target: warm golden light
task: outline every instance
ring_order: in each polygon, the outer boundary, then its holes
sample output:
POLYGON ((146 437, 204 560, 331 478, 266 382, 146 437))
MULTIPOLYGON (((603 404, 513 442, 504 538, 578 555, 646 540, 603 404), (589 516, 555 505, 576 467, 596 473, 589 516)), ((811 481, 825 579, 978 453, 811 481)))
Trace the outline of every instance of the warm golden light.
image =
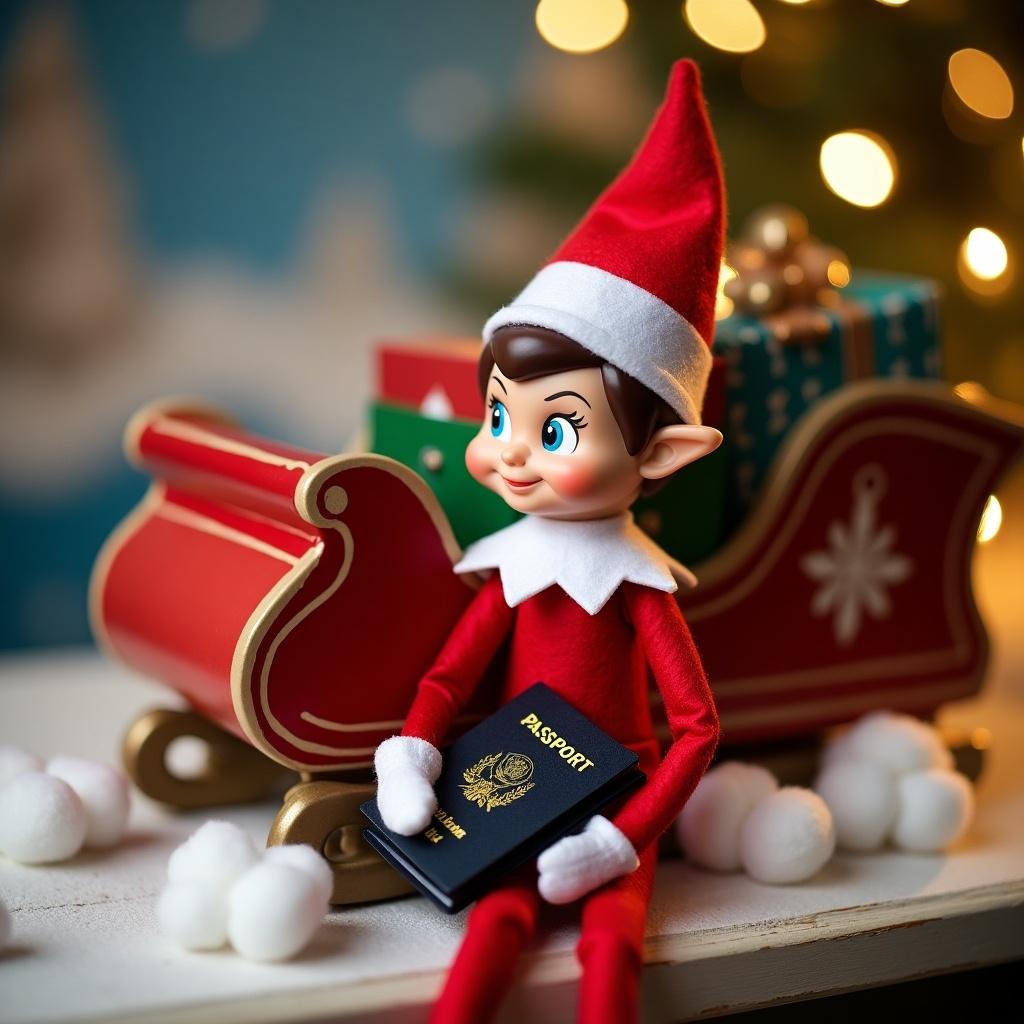
POLYGON ((975 403, 982 401, 988 394, 987 390, 979 383, 975 381, 964 381, 954 386, 953 391, 956 396, 965 401, 975 403))
POLYGON ((624 0, 540 0, 535 11, 535 23, 542 38, 556 49, 577 54, 590 53, 608 46, 620 37, 628 22, 629 10, 624 0))
POLYGON ((980 50, 968 48, 957 51, 949 58, 948 73, 950 84, 961 101, 975 113, 988 118, 1005 119, 1012 113, 1014 102, 1013 88, 1009 78, 1002 66, 990 55, 980 50))
POLYGON ((994 281, 1005 273, 1008 265, 1008 253, 1005 244, 999 236, 988 228, 976 227, 970 231, 961 246, 962 259, 970 273, 980 280, 987 282, 994 281))
POLYGON ((970 737, 970 743, 973 748, 977 750, 987 750, 991 746, 992 736, 991 730, 982 726, 978 726, 971 730, 970 737))
POLYGON ((829 262, 826 272, 826 275, 829 282, 833 287, 840 288, 846 287, 849 283, 851 278, 850 268, 847 264, 840 260, 833 260, 829 262))
POLYGON ((748 291, 751 302, 757 305, 761 305, 765 303, 770 299, 772 294, 770 285, 764 281, 757 281, 752 283, 748 291))
POLYGON ((1002 524, 1003 516, 1001 504, 995 495, 990 495, 984 508, 978 528, 977 538, 980 543, 986 543, 992 540, 998 533, 1002 524))
POLYGON ((904 6, 910 0, 878 0, 878 2, 883 4, 883 5, 895 7, 904 6))
POLYGON ((719 320, 724 319, 731 315, 734 309, 734 303, 732 299, 725 295, 724 289, 727 282, 738 277, 737 271, 723 260, 721 266, 720 274, 716 296, 715 319, 719 320))
POLYGON ((836 195, 852 204, 867 208, 876 207, 885 201, 891 193, 895 183, 896 165, 895 157, 885 140, 873 133, 861 131, 847 131, 830 136, 820 147, 820 168, 825 183, 836 195))
POLYGON ((684 0, 683 14, 692 31, 707 44, 721 50, 736 53, 746 53, 756 50, 764 43, 766 36, 764 23, 755 7, 747 0, 684 0))

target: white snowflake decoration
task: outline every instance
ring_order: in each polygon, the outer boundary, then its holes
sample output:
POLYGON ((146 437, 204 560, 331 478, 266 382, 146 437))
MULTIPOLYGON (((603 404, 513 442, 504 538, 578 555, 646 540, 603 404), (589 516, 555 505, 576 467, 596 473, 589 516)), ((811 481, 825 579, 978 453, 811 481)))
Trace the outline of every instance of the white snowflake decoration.
POLYGON ((849 524, 833 520, 827 531, 829 549, 810 552, 801 559, 801 568, 808 577, 821 584, 811 600, 810 612, 817 617, 832 614, 835 639, 842 646, 849 646, 859 634, 865 612, 877 619, 887 619, 893 610, 887 588, 905 581, 913 571, 913 560, 892 550, 896 537, 895 527, 890 524, 878 529, 876 511, 886 480, 880 467, 873 465, 860 469, 853 482, 854 501, 849 524))

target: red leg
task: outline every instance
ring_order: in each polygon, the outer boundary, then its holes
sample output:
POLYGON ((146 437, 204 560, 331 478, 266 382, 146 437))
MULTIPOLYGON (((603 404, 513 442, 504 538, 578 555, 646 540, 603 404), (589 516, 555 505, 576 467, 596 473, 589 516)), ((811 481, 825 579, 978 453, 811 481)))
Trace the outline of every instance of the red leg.
POLYGON ((585 898, 577 954, 583 971, 580 983, 578 1017, 579 1024, 629 1024, 637 1020, 638 986, 642 960, 642 948, 647 910, 650 899, 657 854, 655 843, 641 855, 639 868, 631 874, 611 883, 585 898))
POLYGON ((536 885, 536 870, 531 866, 512 877, 513 881, 482 898, 472 910, 461 946, 430 1017, 431 1024, 480 1024, 493 1016, 512 982, 519 956, 535 932, 539 900, 536 885))

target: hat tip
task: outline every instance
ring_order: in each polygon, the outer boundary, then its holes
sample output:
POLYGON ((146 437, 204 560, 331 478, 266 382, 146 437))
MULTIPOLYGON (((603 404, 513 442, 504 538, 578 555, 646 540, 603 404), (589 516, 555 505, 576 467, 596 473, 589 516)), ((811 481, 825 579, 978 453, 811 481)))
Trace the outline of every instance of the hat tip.
POLYGON ((700 71, 696 62, 690 58, 682 58, 675 61, 672 67, 670 75, 670 86, 681 87, 689 87, 695 84, 699 89, 701 81, 700 71))

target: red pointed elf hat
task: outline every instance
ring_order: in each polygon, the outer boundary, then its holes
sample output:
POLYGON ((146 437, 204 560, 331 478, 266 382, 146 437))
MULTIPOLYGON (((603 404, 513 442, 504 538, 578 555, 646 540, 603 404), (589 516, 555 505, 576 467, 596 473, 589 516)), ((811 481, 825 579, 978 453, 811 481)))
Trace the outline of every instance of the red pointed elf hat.
POLYGON ((500 328, 513 325, 544 327, 564 334, 640 381, 677 411, 685 423, 698 423, 711 362, 710 347, 723 244, 724 199, 720 162, 704 105, 698 69, 692 61, 680 60, 672 68, 665 100, 633 160, 603 193, 554 256, 511 304, 494 313, 484 327, 485 342, 500 328))

